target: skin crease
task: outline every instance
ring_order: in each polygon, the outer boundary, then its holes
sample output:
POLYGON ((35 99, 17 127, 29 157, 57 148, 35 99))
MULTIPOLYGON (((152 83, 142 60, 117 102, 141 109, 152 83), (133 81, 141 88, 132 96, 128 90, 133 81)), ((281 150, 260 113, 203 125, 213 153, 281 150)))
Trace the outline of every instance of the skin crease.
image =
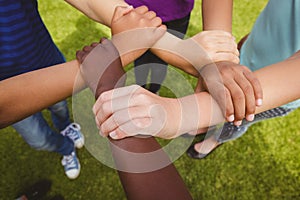
MULTIPOLYGON (((209 58, 210 62, 227 61, 231 62, 231 65, 227 63, 225 68, 229 68, 225 74, 221 73, 223 79, 230 77, 240 77, 236 80, 234 78, 232 83, 226 85, 226 96, 221 98, 214 90, 209 91, 221 106, 225 102, 227 102, 226 107, 223 111, 227 121, 233 121, 238 126, 243 116, 251 122, 256 106, 260 106, 263 98, 261 86, 258 80, 252 72, 252 78, 243 74, 251 73, 242 66, 242 70, 236 70, 236 65, 239 61, 239 55, 234 37, 231 35, 232 25, 232 18, 233 0, 202 0, 202 15, 203 31, 197 34, 190 39, 197 42, 201 48, 205 49, 206 54, 198 54, 198 57, 202 56, 201 60, 209 58), (255 104, 253 103, 254 98, 255 104)), ((202 63, 198 66, 186 61, 185 57, 181 57, 173 53, 174 48, 182 49, 187 46, 188 40, 180 40, 167 32, 160 40, 151 47, 151 51, 166 62, 183 70, 188 73, 198 77, 199 73, 195 68, 202 67, 202 63)), ((80 10, 88 16, 96 21, 111 27, 112 17, 116 6, 129 6, 124 0, 100 0, 102 1, 86 0, 79 1, 73 0, 65 0, 70 4, 80 10)), ((215 83, 211 83, 212 87, 220 82, 216 81, 215 83)), ((203 89, 205 87, 202 80, 201 84, 203 89)))
MULTIPOLYGON (((79 70, 78 63, 73 61, 63 64, 26 74, 14 77, 10 79, 0 82, 0 93, 6 93, 5 89, 9 89, 9 93, 8 97, 4 102, 7 106, 10 97, 17 97, 18 92, 25 88, 19 89, 18 84, 29 83, 23 93, 25 100, 36 100, 36 105, 23 108, 28 115, 28 109, 35 109, 46 104, 38 102, 48 98, 49 94, 54 95, 49 97, 48 103, 58 98, 56 94, 63 96, 69 94, 75 82, 76 75, 79 70), (72 72, 72 76, 60 75, 54 73, 58 72, 65 72, 67 71, 72 72), (58 82, 56 81, 68 79, 67 81, 58 82), (57 92, 57 88, 60 88, 63 91, 57 92), (59 87, 57 83, 64 85, 59 87), (46 93, 44 89, 49 89, 46 93), (44 81, 40 80, 47 77, 44 81), (35 77, 37 80, 31 80, 35 77), (28 94, 37 94, 32 96, 28 94), (50 84, 54 81, 54 85, 50 84), (10 92, 10 88, 14 91, 10 92), (62 84, 67 82, 67 85, 62 84)), ((136 200, 143 199, 147 200, 156 199, 160 200, 177 198, 182 199, 191 200, 192 198, 188 190, 176 169, 167 156, 163 151, 157 161, 161 162, 163 158, 168 165, 158 169, 143 173, 132 173, 118 170, 120 179, 126 194, 127 199, 132 200, 136 200), (160 183, 159 187, 157 182, 160 183)), ((131 152, 140 153, 146 153, 155 151, 162 148, 154 138, 128 138, 117 141, 112 141, 112 152, 117 166, 123 165, 127 166, 132 163, 129 157, 123 158, 117 150, 121 148, 131 152), (126 162, 129 158, 130 163, 126 162), (114 148, 116 146, 119 148, 114 148)), ((102 66, 105 62, 98 63, 101 67, 108 67, 104 71, 104 75, 99 80, 97 87, 95 96, 97 97, 103 92, 114 87, 118 78, 113 76, 120 76, 125 73, 122 67, 122 62, 120 57, 116 57, 118 58, 108 66, 102 66)), ((147 15, 147 11, 141 13, 137 13, 126 22, 136 24, 141 18, 149 23, 142 24, 148 26, 149 24, 156 27, 161 25, 155 21, 152 21, 153 17, 147 15)), ((112 55, 118 53, 118 50, 113 43, 103 39, 101 46, 105 46, 108 48, 101 48, 103 55, 108 49, 112 55)), ((82 78, 86 80, 92 76, 87 73, 93 73, 92 69, 82 75, 78 77, 79 85, 76 89, 80 89, 83 85, 82 78)), ((115 14, 116 18, 123 18, 123 14, 129 16, 125 9, 118 9, 115 14)), ((143 162, 136 161, 136 165, 142 164, 141 167, 143 167, 143 162)), ((21 102, 19 104, 24 103, 24 99, 18 98, 21 102)), ((78 53, 76 56, 85 55, 78 53)), ((103 61, 108 57, 102 57, 103 61)), ((152 31, 154 37, 156 33, 152 31)), ((84 48, 85 51, 90 48, 84 48)), ((82 62, 85 59, 81 57, 82 62)), ((19 113, 20 109, 15 111, 19 113)), ((81 68, 85 68, 84 64, 81 68)), ((91 47, 96 46, 91 44, 91 47)), ((135 12, 133 9, 131 12, 135 12)))
MULTIPOLYGON (((147 155, 143 153, 152 153, 162 148, 153 137, 145 138, 138 138, 132 137, 117 141, 111 140, 110 146, 118 173, 125 192, 127 199, 133 200, 146 199, 186 199, 188 200, 192 198, 188 190, 176 169, 165 152, 161 150, 160 155, 155 155, 155 159, 140 160, 147 155), (157 169, 153 168, 149 171, 143 172, 145 162, 148 166, 161 162, 166 163, 166 165, 157 169), (139 158, 135 157, 136 153, 144 155, 139 158), (128 152, 134 152, 134 154, 128 154, 128 152), (125 150, 126 154, 121 150, 125 150), (157 184, 159 182, 159 187, 157 184)), ((95 93, 96 100, 103 92, 114 88, 123 86, 125 83, 124 76, 125 72, 122 66, 122 62, 119 56, 110 58, 109 55, 101 60, 107 59, 110 61, 107 67, 105 62, 97 61, 98 55, 104 55, 108 49, 110 53, 114 55, 119 52, 120 46, 118 42, 122 43, 124 35, 122 35, 121 39, 117 40, 112 39, 112 41, 104 40, 100 46, 100 49, 95 47, 96 54, 92 54, 95 52, 84 51, 77 53, 78 59, 83 61, 81 68, 84 78, 90 82, 96 82, 90 79, 94 77, 95 69, 100 68, 104 68, 99 79, 96 75, 95 79, 98 83, 96 89, 92 89, 95 93), (86 63, 83 58, 86 54, 89 54, 86 58, 86 63), (94 67, 95 62, 98 66, 94 67), (91 66, 94 70, 90 70, 91 66), (101 48, 103 45, 106 48, 101 48), (122 82, 118 80, 123 79, 122 82)), ((129 13, 123 12, 123 14, 113 16, 121 23, 125 23, 117 18, 122 18, 124 14, 127 23, 129 15, 129 19, 136 18, 143 22, 143 26, 147 26, 151 25, 155 27, 160 26, 161 22, 157 21, 154 14, 148 11, 142 7, 133 10, 129 13)), ((125 39, 128 43, 128 36, 125 35, 125 39)))
MULTIPOLYGON (((151 113, 152 105, 160 105, 166 114, 166 119, 162 119, 165 123, 162 129, 158 132, 148 132, 148 134, 168 139, 173 138, 188 131, 193 131, 213 125, 223 121, 222 111, 214 99, 207 92, 201 92, 188 96, 177 99, 173 99, 156 96, 142 88, 138 86, 128 86, 128 87, 112 90, 102 94, 94 106, 94 112, 97 116, 99 127, 102 131, 102 135, 106 136, 113 133, 115 134, 114 140, 128 136, 132 136, 133 130, 138 134, 147 127, 149 131, 149 119, 155 122, 156 118, 160 119, 161 114, 151 113), (117 105, 123 98, 130 104, 117 107, 107 106, 110 105, 117 105), (188 119, 185 123, 179 123, 185 118, 181 116, 188 116, 193 119, 197 119, 199 121, 192 121, 190 124, 188 119), (129 112, 130 116, 125 119, 118 116, 124 112, 129 112), (128 125, 132 120, 139 121, 139 126, 128 125), (198 109, 199 113, 190 111, 198 109), (183 105, 184 109, 176 109, 183 105), (122 118, 122 122, 117 120, 122 118), (177 125, 182 124, 182 126, 177 125)), ((297 99, 300 97, 300 93, 298 89, 300 86, 300 82, 298 78, 300 59, 300 50, 289 59, 263 68, 254 72, 261 83, 265 97, 263 106, 257 107, 255 112, 258 113, 280 106, 297 99)))
MULTIPOLYGON (((48 68, 19 76, 0 82, 0 96, 5 98, 0 99, 1 104, 0 112, 0 116, 4 116, 6 117, 14 114, 18 115, 30 112, 34 109, 40 109, 52 104, 60 98, 64 98, 72 94, 73 86, 76 75, 79 70, 79 65, 76 61, 72 61, 65 64, 48 68), (27 88, 21 88, 20 85, 27 85, 27 88), (15 106, 22 109, 20 110, 16 109, 15 106), (57 88, 61 89, 58 92, 57 88), (34 105, 31 104, 35 101, 34 105), (28 106, 28 108, 23 108, 28 106)), ((299 60, 296 56, 288 61, 272 66, 272 73, 270 73, 270 69, 265 68, 256 72, 256 74, 260 80, 264 89, 263 91, 267 99, 265 99, 265 103, 257 112, 264 111, 262 110, 267 108, 264 106, 270 106, 269 109, 275 107, 281 103, 282 104, 300 97, 299 90, 296 89, 300 87, 299 80, 297 76, 299 73, 299 60), (283 95, 278 96, 278 92, 283 95), (291 84, 295 87, 290 88, 291 84), (289 80, 285 80, 287 76, 289 80)), ((211 97, 206 93, 199 93, 204 95, 203 96, 199 96, 204 102, 211 97)), ((80 78, 81 83, 79 87, 74 89, 79 90, 85 86, 82 79, 80 78)), ((4 119, 0 117, 0 121, 3 127, 4 119)))
MULTIPOLYGON (((3 119, 7 122, 5 123, 9 123, 10 119, 9 118, 7 119, 3 119)), ((15 119, 12 120, 15 120, 20 119, 20 116, 18 119, 17 114, 15 118, 14 116, 15 119)), ((23 109, 28 111, 26 112, 30 112, 30 111, 29 107, 28 109, 24 108, 26 109, 23 109)), ((41 109, 41 107, 37 109, 37 110, 41 109)), ((26 116, 28 115, 24 115, 22 117, 26 116)), ((73 79, 69 79, 67 80, 71 80, 73 79)), ((45 103, 45 105, 49 105, 47 104, 45 103)), ((124 62, 125 64, 127 63, 125 62, 124 62)), ((70 88, 69 86, 68 90, 70 88)), ((172 57, 174 57, 173 55, 172 57)), ((73 62, 72 64, 74 64, 73 62)), ((73 75, 72 73, 71 75, 73 75)), ((122 58, 122 60, 123 60, 123 59, 122 58)), ((4 109, 4 111, 5 111, 5 110, 4 109)))
MULTIPOLYGON (((76 59, 65 63, 34 71, 17 76, 1 81, 0 82, 0 92, 2 96, 0 99, 0 127, 3 128, 10 125, 58 102, 72 95, 72 91, 76 92, 81 90, 86 87, 85 82, 79 71, 80 64, 76 59), (19 86, 21 85, 26 85, 26 88, 19 86), (74 86, 75 80, 77 84, 74 86)), ((131 24, 131 28, 136 29, 141 28, 145 26, 149 27, 157 27, 157 21, 151 21, 157 17, 150 17, 142 23, 138 23, 141 17, 145 17, 144 14, 138 14, 134 16, 126 16, 127 12, 132 10, 132 8, 116 9, 113 25, 114 27, 114 23, 120 23, 116 20, 124 16, 119 13, 124 13, 126 20, 122 30, 121 28, 117 34, 121 31, 128 31, 126 24, 131 24)), ((150 42, 145 39, 145 44, 140 43, 140 45, 145 46, 149 45, 155 42, 165 31, 163 27, 159 27, 159 31, 154 31, 157 29, 150 29, 147 34, 152 35, 150 42)), ((129 53, 120 57, 125 66, 128 64, 133 61, 128 59, 136 59, 135 56, 139 56, 135 51, 133 55, 129 53)), ((100 43, 95 43, 90 47, 93 48, 100 43)), ((140 55, 146 50, 139 51, 140 55)), ((86 47, 85 50, 89 50, 89 47, 86 47)))

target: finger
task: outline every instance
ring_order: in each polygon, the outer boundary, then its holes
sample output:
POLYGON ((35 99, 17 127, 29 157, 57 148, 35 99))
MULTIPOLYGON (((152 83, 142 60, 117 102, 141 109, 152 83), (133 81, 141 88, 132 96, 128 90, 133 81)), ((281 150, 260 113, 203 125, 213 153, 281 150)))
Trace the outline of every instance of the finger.
POLYGON ((81 50, 80 50, 76 52, 76 58, 81 65, 84 59, 83 58, 85 53, 81 50))
POLYGON ((145 17, 149 19, 152 19, 156 17, 156 13, 153 11, 149 11, 145 13, 144 16, 145 17))
POLYGON ((140 106, 136 107, 130 107, 130 108, 117 111, 110 116, 109 118, 104 121, 100 122, 101 126, 101 131, 104 133, 108 133, 112 131, 118 127, 130 121, 137 119, 145 119, 149 120, 150 116, 149 110, 150 109, 145 106, 140 106))
POLYGON ((240 61, 238 56, 234 54, 226 52, 221 52, 217 53, 214 53, 211 57, 211 58, 213 62, 228 61, 232 62, 237 64, 240 61))
POLYGON ((163 36, 166 32, 167 28, 165 25, 159 25, 161 26, 157 26, 159 27, 154 29, 154 34, 152 38, 157 41, 157 40, 163 36))
POLYGON ((102 37, 100 40, 100 43, 104 43, 102 42, 107 41, 107 38, 106 37, 102 37))
POLYGON ((215 43, 212 42, 208 43, 208 44, 207 48, 210 49, 216 53, 231 53, 236 56, 238 57, 239 55, 239 51, 237 49, 235 44, 231 43, 215 43))
POLYGON ((217 98, 216 100, 219 106, 220 106, 224 116, 228 122, 233 122, 235 120, 234 111, 235 113, 234 106, 231 95, 228 89, 226 87, 225 89, 221 89, 224 91, 220 91, 220 89, 217 95, 216 94, 217 98))
POLYGON ((99 108, 100 109, 96 110, 95 116, 96 114, 98 121, 99 119, 100 124, 107 120, 108 118, 116 112, 123 109, 126 109, 131 106, 135 106, 134 105, 130 105, 129 101, 130 97, 124 96, 123 97, 117 98, 113 98, 112 100, 103 102, 99 102, 99 108))
POLYGON ((93 50, 94 47, 90 46, 86 46, 83 48, 83 52, 84 51, 88 53, 93 50))
POLYGON ((239 121, 243 119, 245 116, 245 98, 244 94, 242 90, 239 86, 234 80, 230 79, 231 80, 227 80, 224 82, 226 87, 229 91, 231 96, 234 110, 234 115, 235 121, 239 121))
POLYGON ((118 88, 104 92, 99 96, 93 107, 93 110, 94 114, 97 114, 98 111, 104 102, 111 101, 113 97, 114 98, 121 98, 121 97, 130 95, 136 92, 138 92, 138 90, 142 90, 143 88, 137 85, 132 85, 130 86, 129 86, 118 88))
POLYGON ((250 70, 245 72, 244 73, 245 76, 251 84, 254 90, 254 93, 256 101, 256 106, 261 106, 262 104, 263 95, 263 91, 261 85, 259 81, 255 75, 256 74, 252 73, 250 70))
POLYGON ((135 123, 142 123, 143 119, 139 120, 140 119, 136 119, 132 121, 128 121, 127 123, 123 124, 110 132, 107 135, 111 137, 112 139, 116 140, 141 134, 142 135, 147 135, 141 130, 143 129, 133 125, 135 123))
MULTIPOLYGON (((139 135, 150 135, 155 136, 159 134, 159 130, 160 130, 155 124, 157 123, 152 123, 152 119, 150 118, 136 118, 138 119, 134 119, 123 124, 113 131, 109 133, 109 136, 114 139, 121 139, 125 137, 139 135)), ((167 139, 167 137, 168 136, 164 135, 159 136, 159 137, 167 139)))
POLYGON ((156 17, 151 20, 151 25, 155 27, 157 27, 161 25, 162 23, 162 21, 160 17, 156 17))
POLYGON ((206 84, 209 92, 216 101, 218 104, 226 120, 231 122, 234 121, 234 107, 232 99, 230 92, 226 86, 222 83, 215 81, 207 81, 206 84))
MULTIPOLYGON (((126 110, 130 108, 140 106, 144 106, 149 104, 148 96, 142 93, 139 93, 135 94, 130 94, 123 96, 115 98, 116 97, 112 97, 111 100, 105 101, 100 101, 99 104, 99 109, 97 110, 95 115, 97 115, 99 120, 102 122, 106 120, 108 117, 116 112, 121 110, 126 109, 126 110)), ((149 94, 153 96, 155 95, 153 94, 149 94)))
POLYGON ((126 6, 128 7, 122 6, 117 6, 115 9, 112 19, 113 22, 114 20, 114 22, 118 20, 123 16, 127 14, 133 10, 133 7, 131 6, 126 6))
POLYGON ((235 80, 236 82, 242 90, 244 94, 246 107, 246 111, 245 115, 247 120, 251 121, 254 119, 254 115, 256 107, 254 91, 252 86, 251 84, 244 75, 245 74, 239 74, 235 76, 235 80))
POLYGON ((135 7, 134 11, 140 14, 146 14, 144 13, 148 12, 148 7, 146 6, 141 6, 136 8, 135 7))
POLYGON ((93 48, 97 46, 98 45, 100 44, 97 42, 95 42, 91 44, 91 48, 92 46, 93 48))

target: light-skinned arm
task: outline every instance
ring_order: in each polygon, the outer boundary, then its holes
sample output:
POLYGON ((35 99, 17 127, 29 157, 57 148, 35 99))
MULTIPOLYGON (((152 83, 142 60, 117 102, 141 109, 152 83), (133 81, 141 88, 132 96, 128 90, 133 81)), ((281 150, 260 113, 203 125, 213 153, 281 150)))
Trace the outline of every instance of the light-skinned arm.
MULTIPOLYGON (((0 81, 0 128, 2 128, 12 124, 43 109, 72 95, 73 90, 76 91, 86 87, 80 72, 80 64, 75 60, 65 63, 34 71, 0 81)), ((134 35, 136 29, 147 27, 151 30, 146 30, 145 39, 140 44, 142 49, 143 47, 153 44, 164 33, 164 29, 155 28, 160 26, 155 16, 149 17, 148 11, 137 9, 118 7, 115 11, 112 26, 116 35, 118 35, 128 31, 134 35), (115 30, 114 26, 118 26, 119 22, 123 24, 122 29, 115 30)), ((146 49, 133 54, 124 54, 120 57, 123 64, 125 65, 137 58, 140 54, 137 53, 143 53, 146 49)), ((96 67, 100 67, 108 58, 103 54, 113 54, 114 49, 105 49, 102 55, 97 55, 100 59, 99 63, 96 67)), ((118 50, 118 48, 122 48, 123 41, 128 39, 119 36, 117 40, 112 41, 118 50)), ((128 43, 127 48, 130 48, 132 43, 128 43)))
MULTIPOLYGON (((213 78, 207 76, 208 73, 203 70, 198 85, 198 89, 202 91, 208 91, 216 100, 222 109, 227 121, 233 122, 237 125, 241 125, 241 120, 245 118, 252 122, 256 107, 261 105, 263 96, 261 86, 255 75, 247 67, 239 65, 235 62, 225 59, 221 61, 228 61, 216 64, 218 70, 218 74, 220 74, 221 78, 213 78), (219 85, 221 79, 224 81, 223 95, 219 95, 220 91, 219 85)), ((202 15, 203 31, 220 30, 230 33, 232 33, 232 24, 233 0, 202 0, 202 15)), ((236 44, 236 50, 238 52, 236 44)), ((224 52, 220 52, 222 55, 224 52)))
MULTIPOLYGON (((215 33, 209 34, 203 33, 199 33, 193 37, 193 42, 197 42, 200 47, 202 48, 201 52, 206 51, 206 53, 198 55, 197 65, 202 65, 213 61, 217 62, 223 60, 238 60, 237 53, 233 47, 235 44, 230 40, 231 36, 225 35, 221 37, 220 30, 215 33), (215 46, 210 46, 210 41, 215 41, 216 43, 219 41, 226 41, 225 45, 215 46), (228 52, 225 54, 216 54, 216 52, 221 52, 228 52), (209 55, 210 59, 207 59, 207 55, 209 55), (201 60, 207 60, 204 62, 201 60)), ((112 18, 114 11, 117 6, 129 6, 124 0, 83 0, 79 1, 75 0, 64 0, 85 14, 92 19, 105 25, 111 27, 112 18)), ((183 57, 173 56, 178 54, 176 52, 174 53, 174 47, 177 49, 187 46, 186 43, 190 43, 190 41, 186 42, 176 37, 173 37, 171 34, 167 33, 161 38, 161 41, 157 43, 153 46, 151 46, 151 50, 162 59, 168 63, 174 66, 178 67, 186 72, 191 74, 195 76, 199 75, 192 65, 195 63, 191 63, 183 57), (173 48, 169 47, 172 43, 173 48)))
MULTIPOLYGON (((98 121, 99 127, 103 136, 111 135, 115 139, 117 139, 138 134, 148 134, 168 139, 176 137, 184 133, 197 130, 203 128, 222 122, 224 119, 220 108, 216 102, 209 93, 203 92, 177 99, 173 99, 161 97, 155 95, 138 86, 129 86, 109 91, 101 95, 94 106, 94 112, 98 121), (117 103, 121 101, 129 102, 128 105, 117 103)), ((300 98, 300 83, 299 78, 300 70, 299 66, 300 62, 300 50, 290 58, 281 62, 263 68, 254 72, 261 84, 265 96, 263 105, 257 108, 255 112, 258 113, 274 108, 300 98)))

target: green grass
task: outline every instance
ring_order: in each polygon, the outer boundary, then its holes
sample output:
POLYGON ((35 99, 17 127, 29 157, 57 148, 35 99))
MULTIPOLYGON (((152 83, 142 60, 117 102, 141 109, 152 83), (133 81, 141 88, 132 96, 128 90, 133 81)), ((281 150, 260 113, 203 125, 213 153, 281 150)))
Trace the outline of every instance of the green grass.
MULTIPOLYGON (((217 200, 222 199, 300 199, 300 146, 300 124, 298 120, 300 116, 300 110, 298 110, 286 117, 262 122, 250 128, 248 132, 241 138, 223 145, 206 159, 200 161, 191 159, 184 155, 174 163, 196 200, 201 199, 217 200)), ((56 194, 62 194, 67 200, 88 199, 125 199, 116 171, 107 167, 94 158, 86 149, 79 150, 78 154, 82 167, 81 175, 78 179, 71 181, 65 176, 60 161, 60 156, 54 153, 40 152, 31 149, 12 128, 0 129, 1 138, 0 147, 0 200, 13 199, 20 190, 42 178, 48 178, 54 182, 49 196, 56 194)), ((74 59, 75 51, 94 41, 98 41, 101 36, 110 36, 109 29, 93 22, 62 1, 40 1, 40 12, 55 41, 68 60, 74 59)), ((237 40, 250 31, 255 19, 267 1, 240 0, 235 2, 233 32, 237 40)), ((200 21, 201 23, 200 1, 197 0, 195 9, 192 14, 188 35, 192 35, 201 30, 200 21)), ((165 96, 171 95, 166 89, 160 93, 165 96)), ((50 113, 44 112, 48 119, 50 113)), ((193 79, 186 76, 193 83, 193 79)), ((69 98, 70 108, 72 100, 69 98)))

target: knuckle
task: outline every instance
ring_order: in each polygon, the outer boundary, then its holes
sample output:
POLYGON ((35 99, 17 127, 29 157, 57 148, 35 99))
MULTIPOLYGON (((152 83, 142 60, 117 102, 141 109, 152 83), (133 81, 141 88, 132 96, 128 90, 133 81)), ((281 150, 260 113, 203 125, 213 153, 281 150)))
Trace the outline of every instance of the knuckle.
POLYGON ((102 107, 100 109, 102 113, 108 113, 110 110, 110 104, 106 102, 104 103, 103 103, 102 107))
POLYGON ((246 72, 248 73, 249 71, 251 74, 251 70, 247 67, 243 65, 241 65, 240 68, 246 72))
POLYGON ((238 121, 243 120, 245 116, 242 114, 238 114, 238 112, 235 116, 235 120, 238 121))
POLYGON ((134 119, 133 122, 136 127, 140 129, 145 128, 145 124, 143 120, 141 119, 134 119))
POLYGON ((144 5, 139 8, 141 8, 145 10, 148 10, 148 7, 144 5))
POLYGON ((252 114, 255 113, 255 105, 253 105, 247 108, 247 112, 248 114, 252 114))
POLYGON ((243 101, 244 99, 244 94, 243 93, 239 91, 240 92, 234 92, 232 95, 233 99, 236 101, 243 101))
POLYGON ((148 14, 152 16, 156 16, 156 13, 153 11, 149 11, 148 14))
POLYGON ((100 130, 103 135, 105 135, 109 132, 106 131, 108 130, 106 126, 106 124, 102 124, 100 127, 100 130))
POLYGON ((149 100, 146 94, 142 93, 138 93, 135 97, 135 100, 138 102, 144 102, 145 104, 149 103, 149 100))
POLYGON ((253 93, 253 89, 251 85, 249 84, 247 84, 243 89, 244 93, 247 94, 252 95, 253 93))
POLYGON ((226 114, 229 115, 231 115, 233 112, 233 107, 232 106, 227 104, 226 107, 225 111, 226 109, 226 114))
POLYGON ((113 123, 118 126, 120 123, 121 125, 122 119, 125 117, 123 115, 115 114, 112 115, 113 123))
POLYGON ((261 86, 259 80, 255 77, 252 81, 252 85, 254 86, 257 91, 258 88, 260 93, 262 91, 261 86))
POLYGON ((138 16, 138 13, 134 11, 131 12, 126 15, 129 15, 129 17, 133 18, 138 16))

